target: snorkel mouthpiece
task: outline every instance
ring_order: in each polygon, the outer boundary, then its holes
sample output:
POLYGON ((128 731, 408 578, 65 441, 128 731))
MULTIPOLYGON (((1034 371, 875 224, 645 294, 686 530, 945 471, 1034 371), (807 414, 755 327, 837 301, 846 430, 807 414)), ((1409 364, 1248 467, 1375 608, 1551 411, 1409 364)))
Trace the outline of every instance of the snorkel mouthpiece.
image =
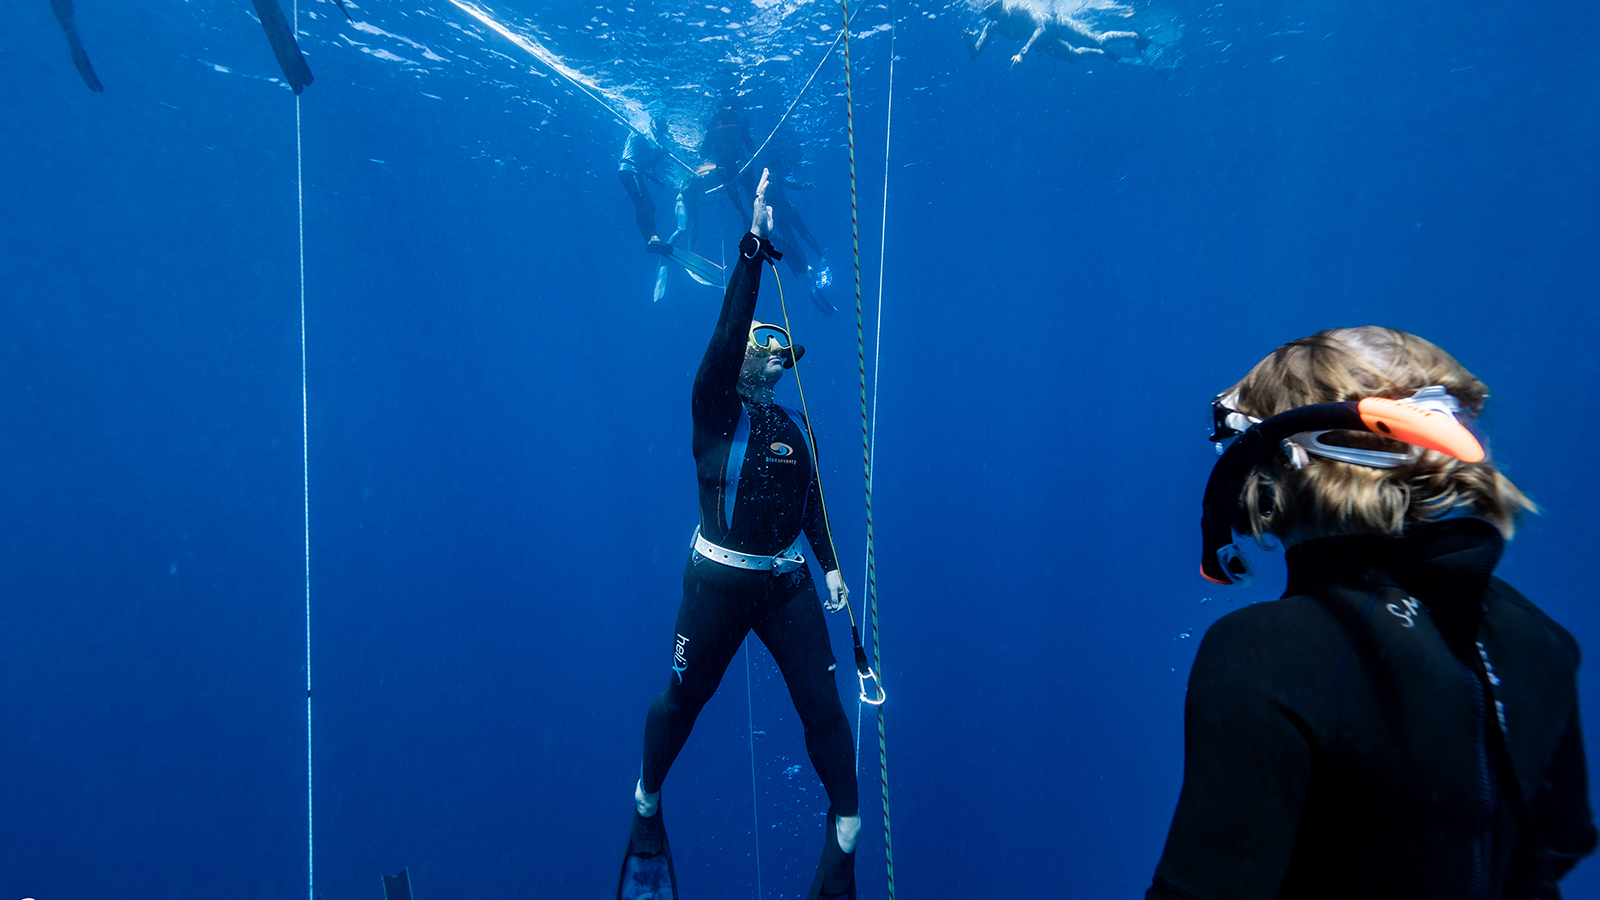
POLYGON ((1203 543, 1201 575, 1217 584, 1249 585, 1254 579, 1253 569, 1234 540, 1232 525, 1245 479, 1253 469, 1279 452, 1284 440, 1308 432, 1333 431, 1366 431, 1419 447, 1440 452, 1467 463, 1482 462, 1487 457, 1479 440, 1451 413, 1385 398, 1367 398, 1357 401, 1316 404, 1292 409, 1248 427, 1223 453, 1211 472, 1204 494, 1201 526, 1203 543))

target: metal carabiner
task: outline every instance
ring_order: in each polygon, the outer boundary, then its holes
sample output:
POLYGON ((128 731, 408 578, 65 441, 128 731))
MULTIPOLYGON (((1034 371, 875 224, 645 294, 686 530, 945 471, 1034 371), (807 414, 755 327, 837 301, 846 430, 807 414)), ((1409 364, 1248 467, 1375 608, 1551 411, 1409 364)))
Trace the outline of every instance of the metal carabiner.
POLYGON ((860 692, 859 697, 860 701, 873 706, 882 706, 886 701, 886 695, 876 673, 869 667, 864 671, 858 670, 858 680, 860 684, 860 692), (869 697, 867 690, 867 684, 870 679, 876 693, 876 698, 869 697))

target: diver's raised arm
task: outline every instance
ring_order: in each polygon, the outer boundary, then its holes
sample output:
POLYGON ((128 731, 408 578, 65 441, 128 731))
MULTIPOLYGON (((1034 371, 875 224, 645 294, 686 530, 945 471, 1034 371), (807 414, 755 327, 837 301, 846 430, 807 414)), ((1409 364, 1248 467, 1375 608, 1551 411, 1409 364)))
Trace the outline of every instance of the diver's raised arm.
POLYGON ((762 264, 770 255, 777 256, 767 239, 772 227, 772 215, 765 198, 769 174, 764 170, 753 207, 752 231, 740 241, 738 258, 733 266, 718 320, 695 379, 692 394, 692 413, 699 433, 720 434, 731 431, 736 424, 740 408, 737 391, 738 379, 760 286, 762 264))
POLYGON ((773 217, 771 207, 767 204, 766 197, 770 179, 770 171, 764 167, 757 189, 753 206, 753 215, 751 233, 764 240, 769 236, 773 226, 773 217))

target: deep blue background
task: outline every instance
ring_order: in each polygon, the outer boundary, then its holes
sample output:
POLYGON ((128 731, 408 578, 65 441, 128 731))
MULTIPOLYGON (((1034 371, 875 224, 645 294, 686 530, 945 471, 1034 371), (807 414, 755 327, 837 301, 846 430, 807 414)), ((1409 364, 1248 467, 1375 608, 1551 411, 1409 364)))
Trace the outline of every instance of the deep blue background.
MULTIPOLYGON (((1257 552, 1267 585, 1224 593, 1194 576, 1208 399, 1280 342, 1326 327, 1377 322, 1418 332, 1450 350, 1494 389, 1489 418, 1497 460, 1545 509, 1519 532, 1501 572, 1593 648, 1600 629, 1586 576, 1596 531, 1595 254, 1600 241, 1600 84, 1593 67, 1600 12, 1581 4, 1514 24, 1504 4, 1180 4, 1186 66, 1174 72, 1033 58, 1011 72, 1001 51, 968 61, 958 35, 967 11, 899 5, 876 506, 898 890, 906 896, 1138 896, 1154 867, 1181 778, 1181 692, 1197 638, 1217 614, 1274 596, 1273 558, 1257 552)), ((681 283, 659 304, 613 166, 623 129, 586 99, 529 78, 554 128, 469 78, 421 93, 377 88, 389 71, 337 43, 331 5, 317 4, 304 123, 317 891, 330 900, 378 896, 377 874, 410 866, 419 898, 607 896, 625 832, 645 705, 661 684, 693 505, 686 395, 718 298, 681 283)), ((0 897, 305 896, 304 602, 294 113, 257 26, 239 5, 77 3, 79 24, 107 94, 84 90, 44 0, 12 4, 0 46, 6 127, 0 130, 0 508, 0 897)), ((666 804, 684 892, 692 898, 756 895, 751 790, 759 797, 762 896, 791 898, 809 884, 823 802, 770 660, 758 646, 733 666, 668 783, 666 804)), ((851 315, 824 319, 802 302, 793 308, 845 568, 859 587, 862 507, 851 315)), ((857 132, 869 307, 877 261, 888 34, 861 41, 857 132)), ((798 198, 850 297, 842 103, 812 127, 834 135, 808 171, 820 190, 798 198)), ((863 757, 863 898, 884 895, 870 717, 863 757)), ((743 225, 719 208, 706 214, 707 255, 743 225)), ((1592 862, 1568 880, 1570 897, 1600 895, 1592 862)), ((1590 667, 1581 683, 1592 742, 1600 687, 1590 667)), ((359 13, 396 31, 406 13, 375 4, 359 13)), ((779 316, 770 281, 759 317, 779 316)))

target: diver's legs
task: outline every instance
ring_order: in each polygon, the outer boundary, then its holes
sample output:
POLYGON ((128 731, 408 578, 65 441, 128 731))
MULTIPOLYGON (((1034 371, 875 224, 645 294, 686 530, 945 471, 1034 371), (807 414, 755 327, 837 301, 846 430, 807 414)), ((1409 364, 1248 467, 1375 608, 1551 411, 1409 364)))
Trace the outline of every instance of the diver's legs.
POLYGON ((667 689, 653 700, 646 718, 641 789, 646 794, 659 792, 670 767, 684 745, 701 710, 715 692, 728 665, 749 630, 748 613, 758 598, 750 592, 736 589, 741 585, 735 575, 756 576, 765 574, 732 570, 693 554, 685 570, 682 600, 678 614, 667 689))
POLYGON ((635 206, 636 221, 643 237, 648 241, 658 238, 655 222, 655 207, 652 198, 639 173, 624 169, 617 171, 619 179, 635 206))
POLYGON ((674 213, 676 228, 668 239, 668 243, 688 249, 692 249, 693 239, 693 233, 690 201, 687 200, 685 192, 679 192, 674 205, 674 213))
POLYGON ((1091 56, 1107 56, 1106 52, 1098 48, 1077 47, 1064 40, 1057 40, 1053 43, 1047 43, 1042 46, 1049 54, 1064 61, 1077 62, 1080 57, 1091 56))
POLYGON ((859 809, 852 734, 839 699, 834 673, 835 661, 814 580, 807 574, 792 587, 791 598, 753 628, 779 666, 804 729, 807 751, 836 812, 854 817, 859 809))

